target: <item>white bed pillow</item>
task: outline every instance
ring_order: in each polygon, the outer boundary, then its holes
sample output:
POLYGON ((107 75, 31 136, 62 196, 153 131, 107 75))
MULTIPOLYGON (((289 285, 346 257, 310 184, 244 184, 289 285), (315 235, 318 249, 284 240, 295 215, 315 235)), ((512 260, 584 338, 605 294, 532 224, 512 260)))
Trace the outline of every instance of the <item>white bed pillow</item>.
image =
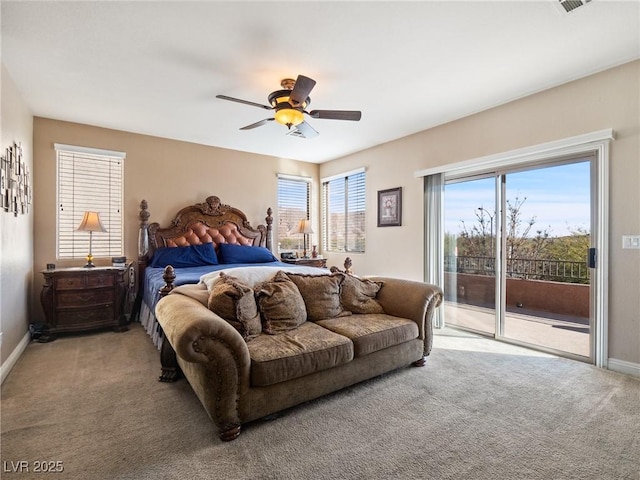
POLYGON ((214 284, 219 280, 221 272, 231 275, 247 286, 253 288, 258 284, 264 282, 273 278, 278 271, 281 271, 311 275, 329 275, 330 271, 327 269, 305 266, 258 266, 236 267, 220 270, 202 275, 199 283, 204 283, 210 292, 214 284))

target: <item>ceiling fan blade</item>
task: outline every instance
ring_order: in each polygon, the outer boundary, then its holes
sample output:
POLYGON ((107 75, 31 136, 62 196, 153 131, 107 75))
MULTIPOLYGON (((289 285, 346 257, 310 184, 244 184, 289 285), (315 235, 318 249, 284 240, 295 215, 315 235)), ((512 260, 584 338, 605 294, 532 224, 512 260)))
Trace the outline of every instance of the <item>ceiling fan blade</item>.
POLYGON ((251 129, 256 128, 265 124, 270 121, 274 121, 274 118, 268 118, 240 128, 240 130, 247 130, 251 129))
POLYGON ((312 79, 302 75, 298 75, 293 89, 290 96, 290 102, 293 106, 297 106, 301 105, 305 102, 316 83, 316 81, 312 79))
POLYGON ((261 108, 268 110, 272 110, 274 108, 273 107, 253 102, 235 98, 224 95, 216 95, 216 98, 235 102, 261 108))
POLYGON ((303 121, 303 122, 299 124, 295 127, 298 133, 299 133, 306 138, 312 138, 318 136, 319 134, 311 125, 303 121))
POLYGON ((343 120, 358 121, 361 119, 361 111, 331 110, 313 110, 308 113, 312 118, 325 119, 343 120))

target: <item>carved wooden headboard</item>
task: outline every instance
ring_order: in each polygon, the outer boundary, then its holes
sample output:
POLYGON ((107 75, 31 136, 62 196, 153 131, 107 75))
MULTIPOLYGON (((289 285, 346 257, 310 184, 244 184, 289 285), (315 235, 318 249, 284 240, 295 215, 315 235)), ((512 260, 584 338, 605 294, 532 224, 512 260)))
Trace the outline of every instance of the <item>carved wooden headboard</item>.
POLYGON ((217 196, 210 196, 202 203, 197 203, 181 209, 175 216, 168 227, 163 228, 157 223, 148 224, 149 215, 147 202, 143 200, 140 205, 140 223, 138 253, 139 261, 146 262, 157 248, 183 246, 213 242, 215 246, 221 243, 227 243, 266 247, 272 250, 272 226, 273 220, 271 207, 267 209, 266 224, 253 228, 244 213, 236 208, 222 203, 217 196))

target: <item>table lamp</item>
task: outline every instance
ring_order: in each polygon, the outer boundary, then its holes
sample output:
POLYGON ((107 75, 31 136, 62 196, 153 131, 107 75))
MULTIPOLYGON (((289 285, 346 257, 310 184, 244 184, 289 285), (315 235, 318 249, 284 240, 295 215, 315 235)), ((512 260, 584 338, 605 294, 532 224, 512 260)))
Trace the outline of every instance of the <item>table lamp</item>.
POLYGON ((102 224, 98 212, 88 211, 84 213, 84 216, 80 224, 77 229, 77 231, 88 231, 90 236, 89 251, 87 258, 87 263, 84 268, 92 268, 96 266, 93 264, 92 245, 92 235, 94 231, 101 232, 107 232, 107 231, 102 224))
POLYGON ((314 233, 311 227, 310 221, 307 219, 301 219, 298 225, 293 228, 290 233, 295 234, 303 234, 303 258, 310 258, 307 254, 307 235, 314 233))

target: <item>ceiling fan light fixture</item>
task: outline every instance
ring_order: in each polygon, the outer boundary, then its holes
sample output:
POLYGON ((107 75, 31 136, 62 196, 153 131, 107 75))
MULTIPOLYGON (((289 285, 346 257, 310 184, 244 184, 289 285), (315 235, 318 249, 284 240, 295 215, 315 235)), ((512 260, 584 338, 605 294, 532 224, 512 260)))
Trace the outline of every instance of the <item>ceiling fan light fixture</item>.
POLYGON ((250 130, 274 120, 288 127, 290 135, 306 138, 316 137, 319 133, 303 119, 305 114, 313 118, 358 121, 361 117, 361 111, 331 110, 319 110, 305 111, 311 102, 309 95, 317 81, 303 75, 298 75, 296 80, 288 78, 281 80, 282 89, 271 92, 268 97, 269 106, 224 95, 216 95, 216 97, 222 99, 274 111, 273 117, 267 118, 240 128, 240 130, 250 130))
POLYGON ((308 98, 300 105, 293 106, 290 100, 291 90, 287 89, 288 90, 280 90, 272 92, 268 97, 269 104, 275 109, 274 117, 277 122, 290 128, 298 125, 304 121, 303 111, 310 103, 310 98, 308 98))
POLYGON ((274 115, 276 121, 281 124, 286 125, 289 129, 292 126, 296 126, 300 124, 304 121, 304 117, 302 111, 292 108, 287 104, 282 107, 277 109, 274 115))

